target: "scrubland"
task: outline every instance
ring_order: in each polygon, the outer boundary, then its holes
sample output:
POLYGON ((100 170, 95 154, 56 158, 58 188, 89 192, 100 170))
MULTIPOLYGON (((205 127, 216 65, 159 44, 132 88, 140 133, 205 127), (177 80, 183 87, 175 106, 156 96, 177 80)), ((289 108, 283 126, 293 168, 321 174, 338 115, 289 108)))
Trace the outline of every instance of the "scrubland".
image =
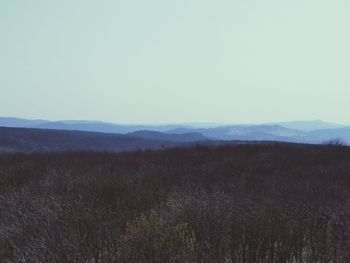
POLYGON ((350 263, 350 148, 330 145, 264 144, 241 144, 226 146, 202 146, 152 151, 144 151, 121 153, 73 152, 49 153, 5 153, 0 155, 0 262, 155 262, 180 262, 285 263, 350 263))

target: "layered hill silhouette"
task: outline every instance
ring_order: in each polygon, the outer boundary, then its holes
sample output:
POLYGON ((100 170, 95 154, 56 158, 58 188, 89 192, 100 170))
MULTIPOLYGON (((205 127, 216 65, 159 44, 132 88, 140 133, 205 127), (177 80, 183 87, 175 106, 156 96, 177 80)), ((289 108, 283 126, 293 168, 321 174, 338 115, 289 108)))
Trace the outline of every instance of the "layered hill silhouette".
POLYGON ((95 121, 83 121, 75 120, 59 121, 31 120, 15 118, 0 118, 0 126, 9 127, 35 128, 51 130, 82 131, 114 134, 143 139, 160 141, 181 142, 194 142, 206 140, 233 141, 273 141, 303 143, 319 144, 337 137, 346 143, 350 144, 350 126, 346 126, 334 123, 326 122, 320 120, 312 121, 279 122, 273 123, 254 125, 229 125, 207 124, 181 124, 159 125, 126 125, 95 121))
POLYGON ((127 125, 117 124, 99 121, 68 120, 57 121, 37 120, 31 120, 18 118, 4 117, 0 117, 0 126, 7 127, 17 127, 34 128, 47 129, 68 130, 87 131, 96 132, 111 133, 124 134, 132 132, 137 131, 143 130, 164 131, 181 127, 193 127, 189 125, 127 125))

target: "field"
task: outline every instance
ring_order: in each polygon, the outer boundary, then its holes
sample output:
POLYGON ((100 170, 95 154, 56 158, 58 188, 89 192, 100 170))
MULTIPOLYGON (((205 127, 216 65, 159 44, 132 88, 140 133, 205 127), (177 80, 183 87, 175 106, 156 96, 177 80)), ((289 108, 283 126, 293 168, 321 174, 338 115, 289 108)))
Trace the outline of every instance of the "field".
POLYGON ((0 155, 0 262, 150 262, 154 263, 173 262, 292 263, 350 263, 350 147, 325 145, 267 144, 244 144, 225 146, 204 146, 121 153, 73 152, 39 153, 4 153, 0 155))

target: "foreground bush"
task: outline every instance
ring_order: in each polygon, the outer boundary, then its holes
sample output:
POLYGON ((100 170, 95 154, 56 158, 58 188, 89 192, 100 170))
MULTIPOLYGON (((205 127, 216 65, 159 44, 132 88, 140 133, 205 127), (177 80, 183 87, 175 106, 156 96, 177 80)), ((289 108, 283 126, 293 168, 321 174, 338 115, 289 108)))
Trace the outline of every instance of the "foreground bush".
POLYGON ((127 224, 126 232, 119 241, 119 257, 124 262, 152 262, 156 263, 167 262, 189 262, 195 249, 196 245, 196 240, 193 231, 192 232, 187 224, 181 224, 173 225, 162 219, 153 209, 147 216, 143 214, 127 224))

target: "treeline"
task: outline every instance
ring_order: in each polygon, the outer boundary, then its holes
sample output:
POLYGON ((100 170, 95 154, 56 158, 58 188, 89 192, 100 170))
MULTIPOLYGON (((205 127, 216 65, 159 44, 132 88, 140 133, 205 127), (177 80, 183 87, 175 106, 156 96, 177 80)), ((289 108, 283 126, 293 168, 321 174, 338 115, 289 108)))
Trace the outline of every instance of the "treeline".
POLYGON ((136 262, 161 263, 165 262, 280 263, 350 263, 350 148, 338 146, 324 146, 273 144, 241 145, 201 147, 121 153, 68 152, 64 153, 6 154, 0 155, 0 262, 136 262))

